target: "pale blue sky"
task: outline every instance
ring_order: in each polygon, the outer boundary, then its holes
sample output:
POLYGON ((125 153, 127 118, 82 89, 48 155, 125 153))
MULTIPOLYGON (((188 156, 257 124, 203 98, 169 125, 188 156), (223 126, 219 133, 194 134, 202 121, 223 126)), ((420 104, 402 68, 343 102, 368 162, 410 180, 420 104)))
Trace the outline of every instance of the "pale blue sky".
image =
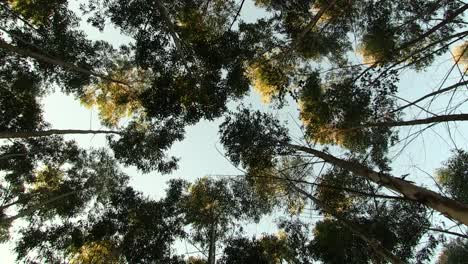
MULTIPOLYGON (((174 177, 190 180, 207 175, 218 174, 236 174, 240 173, 218 152, 215 146, 222 152, 222 148, 218 143, 218 127, 220 120, 212 122, 203 121, 194 126, 187 128, 186 139, 182 142, 175 144, 171 150, 171 154, 181 158, 179 169, 171 175, 162 176, 156 172, 143 175, 132 168, 124 169, 132 177, 131 184, 137 189, 154 198, 159 198, 163 196, 167 181, 174 177)), ((409 145, 402 155, 398 156, 394 161, 394 171, 395 175, 410 173, 410 179, 420 184, 433 187, 432 181, 422 172, 414 167, 417 166, 431 174, 449 156, 450 150, 454 148, 452 142, 446 142, 442 139, 448 139, 446 125, 440 124, 428 131, 409 145)), ((52 124, 53 128, 62 129, 97 129, 101 128, 96 111, 84 108, 74 98, 55 92, 44 99, 45 119, 52 124)), ((453 63, 448 53, 425 72, 419 73, 412 71, 404 73, 401 77, 400 96, 409 100, 418 98, 423 95, 436 89, 453 63)), ((117 31, 110 28, 102 33, 84 24, 83 27, 92 39, 104 39, 117 46, 130 40, 122 36, 117 31)), ((66 136, 75 139, 85 148, 105 146, 104 135, 66 136)), ((465 124, 452 124, 454 141, 460 148, 467 149, 466 133, 468 128, 465 124)), ((270 232, 275 230, 275 225, 272 221, 272 217, 268 217, 259 224, 249 225, 247 230, 251 234, 259 234, 266 231, 270 232)), ((297 111, 291 106, 278 112, 274 110, 283 120, 288 120, 294 135, 300 135, 294 122, 290 117, 297 118, 297 111)), ((264 14, 254 8, 251 1, 246 1, 241 17, 245 20, 252 20, 264 14)), ((9 250, 10 244, 0 245, 0 263, 13 263, 14 257, 9 250)), ((252 91, 252 95, 245 100, 255 107, 267 111, 271 110, 268 106, 262 104, 259 95, 252 91)), ((455 71, 444 87, 458 80, 460 75, 455 71)), ((413 109, 404 118, 411 119, 418 116, 419 111, 413 109)), ((466 96, 466 90, 455 95, 455 100, 463 100, 466 96)), ((401 130, 401 138, 407 133, 416 130, 415 126, 401 130)), ((434 104, 442 107, 446 105, 448 98, 434 104)), ((76 8, 79 2, 71 0, 71 5, 76 8)), ((459 109, 468 113, 466 104, 459 109)), ((186 251, 183 245, 179 245, 182 254, 186 251)))

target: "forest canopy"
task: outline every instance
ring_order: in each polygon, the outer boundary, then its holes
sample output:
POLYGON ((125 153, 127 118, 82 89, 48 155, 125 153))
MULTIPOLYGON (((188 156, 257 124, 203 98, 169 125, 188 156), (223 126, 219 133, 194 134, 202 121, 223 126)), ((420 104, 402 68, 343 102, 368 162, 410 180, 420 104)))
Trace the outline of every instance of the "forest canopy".
MULTIPOLYGON (((178 263, 422 263, 460 263, 468 253, 468 160, 466 134, 468 115, 466 104, 468 57, 466 9, 468 4, 457 0, 285 0, 81 0, 77 2, 64 0, 0 0, 0 241, 11 245, 19 263, 178 263), (182 160, 171 152, 175 145, 185 143, 190 128, 208 121, 218 125, 220 152, 239 174, 199 175, 197 179, 171 177, 157 199, 132 187, 132 179, 151 172, 155 177, 174 176, 182 160), (101 129, 74 127, 59 129, 47 117, 46 98, 55 93, 74 98, 82 106, 98 113, 101 129), (424 154, 413 156, 409 150, 414 142, 424 142, 426 136, 431 140, 415 149, 431 153, 439 162, 428 171, 415 165, 404 167, 400 161, 404 155, 419 165, 425 161, 424 154), (86 148, 74 135, 106 135, 105 146, 86 148), (276 231, 259 235, 246 231, 246 226, 272 220, 276 231), (96 38, 89 28, 102 33, 112 30, 120 33, 112 39, 96 38), (129 38, 130 42, 117 46, 115 38, 129 38), (421 75, 432 80, 407 83, 421 75), (304 214, 315 214, 315 219, 305 221, 304 214), (255 93, 262 97, 253 106, 255 93), (434 138, 445 143, 438 147, 434 138)), ((72 119, 63 108, 62 115, 72 119)))

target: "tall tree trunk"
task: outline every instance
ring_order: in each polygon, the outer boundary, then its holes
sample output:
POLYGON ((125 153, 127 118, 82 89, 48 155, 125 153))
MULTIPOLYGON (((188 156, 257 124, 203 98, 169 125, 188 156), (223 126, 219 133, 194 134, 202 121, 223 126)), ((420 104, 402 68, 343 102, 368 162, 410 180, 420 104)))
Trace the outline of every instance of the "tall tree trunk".
POLYGON ((378 122, 376 123, 367 123, 361 126, 353 128, 349 128, 351 129, 355 129, 371 127, 392 127, 407 126, 427 124, 434 123, 442 122, 457 121, 468 121, 468 114, 455 114, 451 115, 440 115, 422 119, 418 119, 403 121, 378 122))
POLYGON ((50 129, 52 130, 36 131, 1 131, 0 134, 0 139, 9 138, 24 138, 41 137, 54 135, 75 134, 120 134, 120 132, 111 130, 86 130, 68 129, 64 130, 54 129, 50 129))
POLYGON ((209 242, 209 243, 208 264, 215 264, 216 252, 216 222, 213 222, 210 227, 209 242))
POLYGON ((320 158, 329 163, 349 171, 357 175, 368 179, 373 182, 400 193, 408 198, 423 204, 439 212, 448 217, 456 220, 468 226, 468 206, 452 199, 445 197, 435 192, 415 185, 409 182, 386 173, 376 172, 359 163, 347 161, 336 157, 321 151, 306 147, 292 144, 287 144, 288 147, 299 151, 308 153, 320 158))
POLYGON ((117 80, 105 75, 93 72, 93 71, 82 68, 71 63, 64 62, 64 61, 59 59, 46 56, 39 53, 17 47, 10 44, 0 39, 0 48, 13 52, 23 57, 28 57, 33 58, 37 60, 62 67, 62 68, 87 75, 98 77, 105 80, 127 86, 129 86, 129 84, 122 81, 117 80))
POLYGON ((445 18, 443 21, 433 27, 417 38, 410 41, 399 47, 398 47, 397 51, 405 49, 411 46, 429 36, 444 26, 448 24, 452 21, 458 16, 463 14, 468 8, 468 4, 464 4, 462 7, 456 10, 447 16, 445 18))

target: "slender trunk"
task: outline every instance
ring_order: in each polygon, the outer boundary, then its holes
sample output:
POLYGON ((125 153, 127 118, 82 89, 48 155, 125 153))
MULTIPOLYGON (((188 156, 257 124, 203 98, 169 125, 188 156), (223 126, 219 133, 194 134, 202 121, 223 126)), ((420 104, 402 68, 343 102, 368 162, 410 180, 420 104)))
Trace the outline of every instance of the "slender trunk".
POLYGON ((242 0, 242 1, 237 12, 232 21, 230 25, 229 29, 230 31, 237 20, 241 12, 245 2, 245 0, 242 0))
POLYGON ((17 153, 13 154, 8 154, 0 156, 0 160, 4 159, 8 159, 13 158, 26 156, 28 154, 24 153, 25 154, 20 153, 17 153))
POLYGON ((77 134, 119 134, 121 133, 117 131, 107 130, 86 130, 68 129, 64 130, 54 129, 50 129, 52 130, 36 131, 1 131, 0 134, 0 139, 9 138, 24 138, 41 137, 54 135, 77 134))
POLYGON ((407 48, 427 37, 435 32, 444 26, 448 24, 458 16, 463 14, 468 8, 468 4, 465 4, 460 8, 449 15, 441 22, 433 27, 417 38, 411 41, 406 43, 398 48, 397 50, 402 50, 407 48))
POLYGON ((455 236, 461 237, 467 239, 468 239, 468 235, 463 234, 455 232, 454 232, 447 230, 436 228, 428 228, 426 229, 434 232, 439 232, 449 234, 455 236))
POLYGON ((358 126, 349 128, 335 129, 331 129, 331 132, 335 131, 339 132, 340 131, 347 131, 363 129, 373 127, 399 127, 406 126, 421 125, 428 124, 445 122, 462 121, 468 121, 468 114, 455 114, 451 115, 443 115, 435 116, 427 118, 410 120, 404 121, 394 121, 384 122, 368 123, 358 126))
POLYGON ((127 86, 129 86, 129 84, 122 81, 116 80, 110 77, 82 68, 71 63, 65 62, 59 59, 46 56, 39 53, 17 47, 10 44, 0 39, 0 48, 2 48, 15 53, 23 57, 30 57, 40 61, 59 66, 66 69, 79 73, 80 73, 101 78, 101 79, 127 86))
POLYGON ((388 122, 368 123, 360 127, 352 128, 351 129, 365 128, 368 127, 388 127, 407 126, 427 124, 434 123, 454 121, 468 121, 468 114, 454 114, 452 115, 441 115, 422 119, 418 119, 405 121, 392 121, 388 122))
MULTIPOLYGON (((458 16, 464 13, 468 8, 468 4, 463 5, 460 9, 456 10, 448 16, 441 22, 430 29, 423 34, 416 38, 396 48, 393 52, 397 52, 405 49, 424 39, 432 34, 444 26, 448 24, 458 16)), ((376 61, 371 65, 363 71, 354 79, 355 81, 361 78, 361 77, 380 63, 383 61, 376 61)))
POLYGON ((365 231, 360 228, 360 227, 335 213, 335 211, 327 206, 327 205, 310 194, 298 187, 293 184, 292 183, 292 187, 305 196, 314 201, 316 205, 320 207, 324 211, 332 216, 345 227, 358 236, 370 246, 377 254, 386 259, 392 263, 397 264, 402 264, 405 263, 401 260, 391 252, 382 246, 381 242, 373 238, 368 236, 365 231))
POLYGON ((290 182, 301 183, 309 185, 318 187, 331 189, 338 190, 358 195, 371 197, 375 198, 390 199, 398 200, 413 201, 403 196, 395 196, 379 194, 369 193, 356 190, 353 189, 340 186, 335 186, 327 184, 310 182, 309 181, 292 179, 287 179, 282 177, 268 176, 257 176, 249 175, 249 177, 259 178, 272 179, 284 181, 286 180, 290 182))
POLYGON ((208 260, 208 264, 215 264, 216 248, 216 222, 213 222, 210 227, 210 231, 209 246, 208 260))
POLYGON ((159 0, 155 0, 155 3, 159 12, 165 23, 171 36, 172 37, 177 49, 181 54, 184 58, 185 57, 185 53, 183 47, 182 42, 176 32, 175 27, 166 8, 159 0))
POLYGON ((468 226, 468 206, 452 199, 445 197, 435 192, 415 185, 409 182, 386 173, 376 172, 361 164, 344 160, 321 151, 299 145, 287 144, 288 147, 311 154, 324 160, 334 165, 347 170, 357 175, 368 179, 373 182, 400 193, 408 198, 423 204, 439 212, 448 217, 456 220, 468 226))
POLYGON ((325 13, 327 11, 335 4, 336 0, 334 0, 330 2, 329 1, 328 5, 320 9, 317 13, 312 19, 306 26, 299 36, 298 35, 297 42, 298 44, 294 45, 296 46, 300 43, 305 36, 314 28, 320 19, 325 13))

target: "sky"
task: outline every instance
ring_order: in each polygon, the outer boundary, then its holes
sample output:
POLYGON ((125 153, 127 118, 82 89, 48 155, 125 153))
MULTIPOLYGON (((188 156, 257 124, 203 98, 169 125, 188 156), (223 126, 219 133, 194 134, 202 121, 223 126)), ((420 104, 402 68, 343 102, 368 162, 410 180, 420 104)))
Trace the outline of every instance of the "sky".
MULTIPOLYGON (((157 172, 142 174, 132 167, 124 169, 131 177, 131 185, 136 189, 153 198, 158 199, 165 195, 166 182, 173 178, 182 178, 190 181, 207 175, 226 174, 239 174, 238 169, 231 165, 222 154, 222 148, 218 140, 218 126, 222 120, 202 121, 195 125, 187 128, 186 139, 173 145, 170 154, 181 158, 179 165, 179 169, 170 175, 161 175, 157 172)), ((467 124, 450 125, 453 142, 449 138, 447 125, 443 124, 438 125, 433 129, 427 131, 409 144, 401 154, 396 156, 393 160, 394 175, 401 175, 410 173, 409 179, 421 185, 435 188, 433 180, 424 173, 432 174, 450 155, 450 151, 456 147, 463 149, 468 149, 466 137, 468 129, 467 124)), ((45 112, 45 118, 55 129, 101 129, 96 110, 83 107, 74 97, 57 92, 47 96, 43 101, 45 112)), ((399 96, 410 101, 438 88, 453 63, 449 53, 437 61, 434 65, 424 72, 407 71, 401 77, 399 96)), ((273 110, 270 106, 261 103, 260 96, 253 90, 250 95, 244 102, 258 109, 275 113, 283 120, 287 120, 294 135, 301 135, 296 124, 298 113, 293 104, 280 111, 273 110)), ((117 46, 131 41, 110 27, 103 33, 83 23, 82 27, 91 39, 104 39, 117 46)), ((80 135, 78 136, 66 136, 67 139, 75 139, 82 147, 89 148, 104 147, 106 143, 103 135, 80 135)), ((247 225, 247 233, 254 235, 259 235, 264 232, 272 232, 276 229, 273 220, 281 213, 263 219, 259 224, 247 225)), ((252 1, 246 1, 240 17, 245 21, 251 21, 264 15, 262 11, 254 7, 252 1)), ((0 263, 14 263, 14 256, 10 250, 11 244, 0 245, 0 263)), ((416 117, 424 117, 417 108, 413 108, 404 115, 404 119, 412 119, 416 117)), ((447 96, 434 103, 431 109, 444 108, 451 97, 447 96)), ((459 80, 460 75, 455 69, 443 87, 459 80)), ((182 253, 194 251, 193 247, 178 244, 178 248, 182 253)), ((401 129, 401 138, 415 131, 417 127, 401 129)), ((454 96, 454 101, 459 101, 466 97, 466 89, 454 96)), ((71 0, 70 5, 76 10, 80 1, 71 0)), ((392 153, 398 155, 400 148, 394 148, 392 153)), ((468 110, 465 104, 460 110, 468 110)))

